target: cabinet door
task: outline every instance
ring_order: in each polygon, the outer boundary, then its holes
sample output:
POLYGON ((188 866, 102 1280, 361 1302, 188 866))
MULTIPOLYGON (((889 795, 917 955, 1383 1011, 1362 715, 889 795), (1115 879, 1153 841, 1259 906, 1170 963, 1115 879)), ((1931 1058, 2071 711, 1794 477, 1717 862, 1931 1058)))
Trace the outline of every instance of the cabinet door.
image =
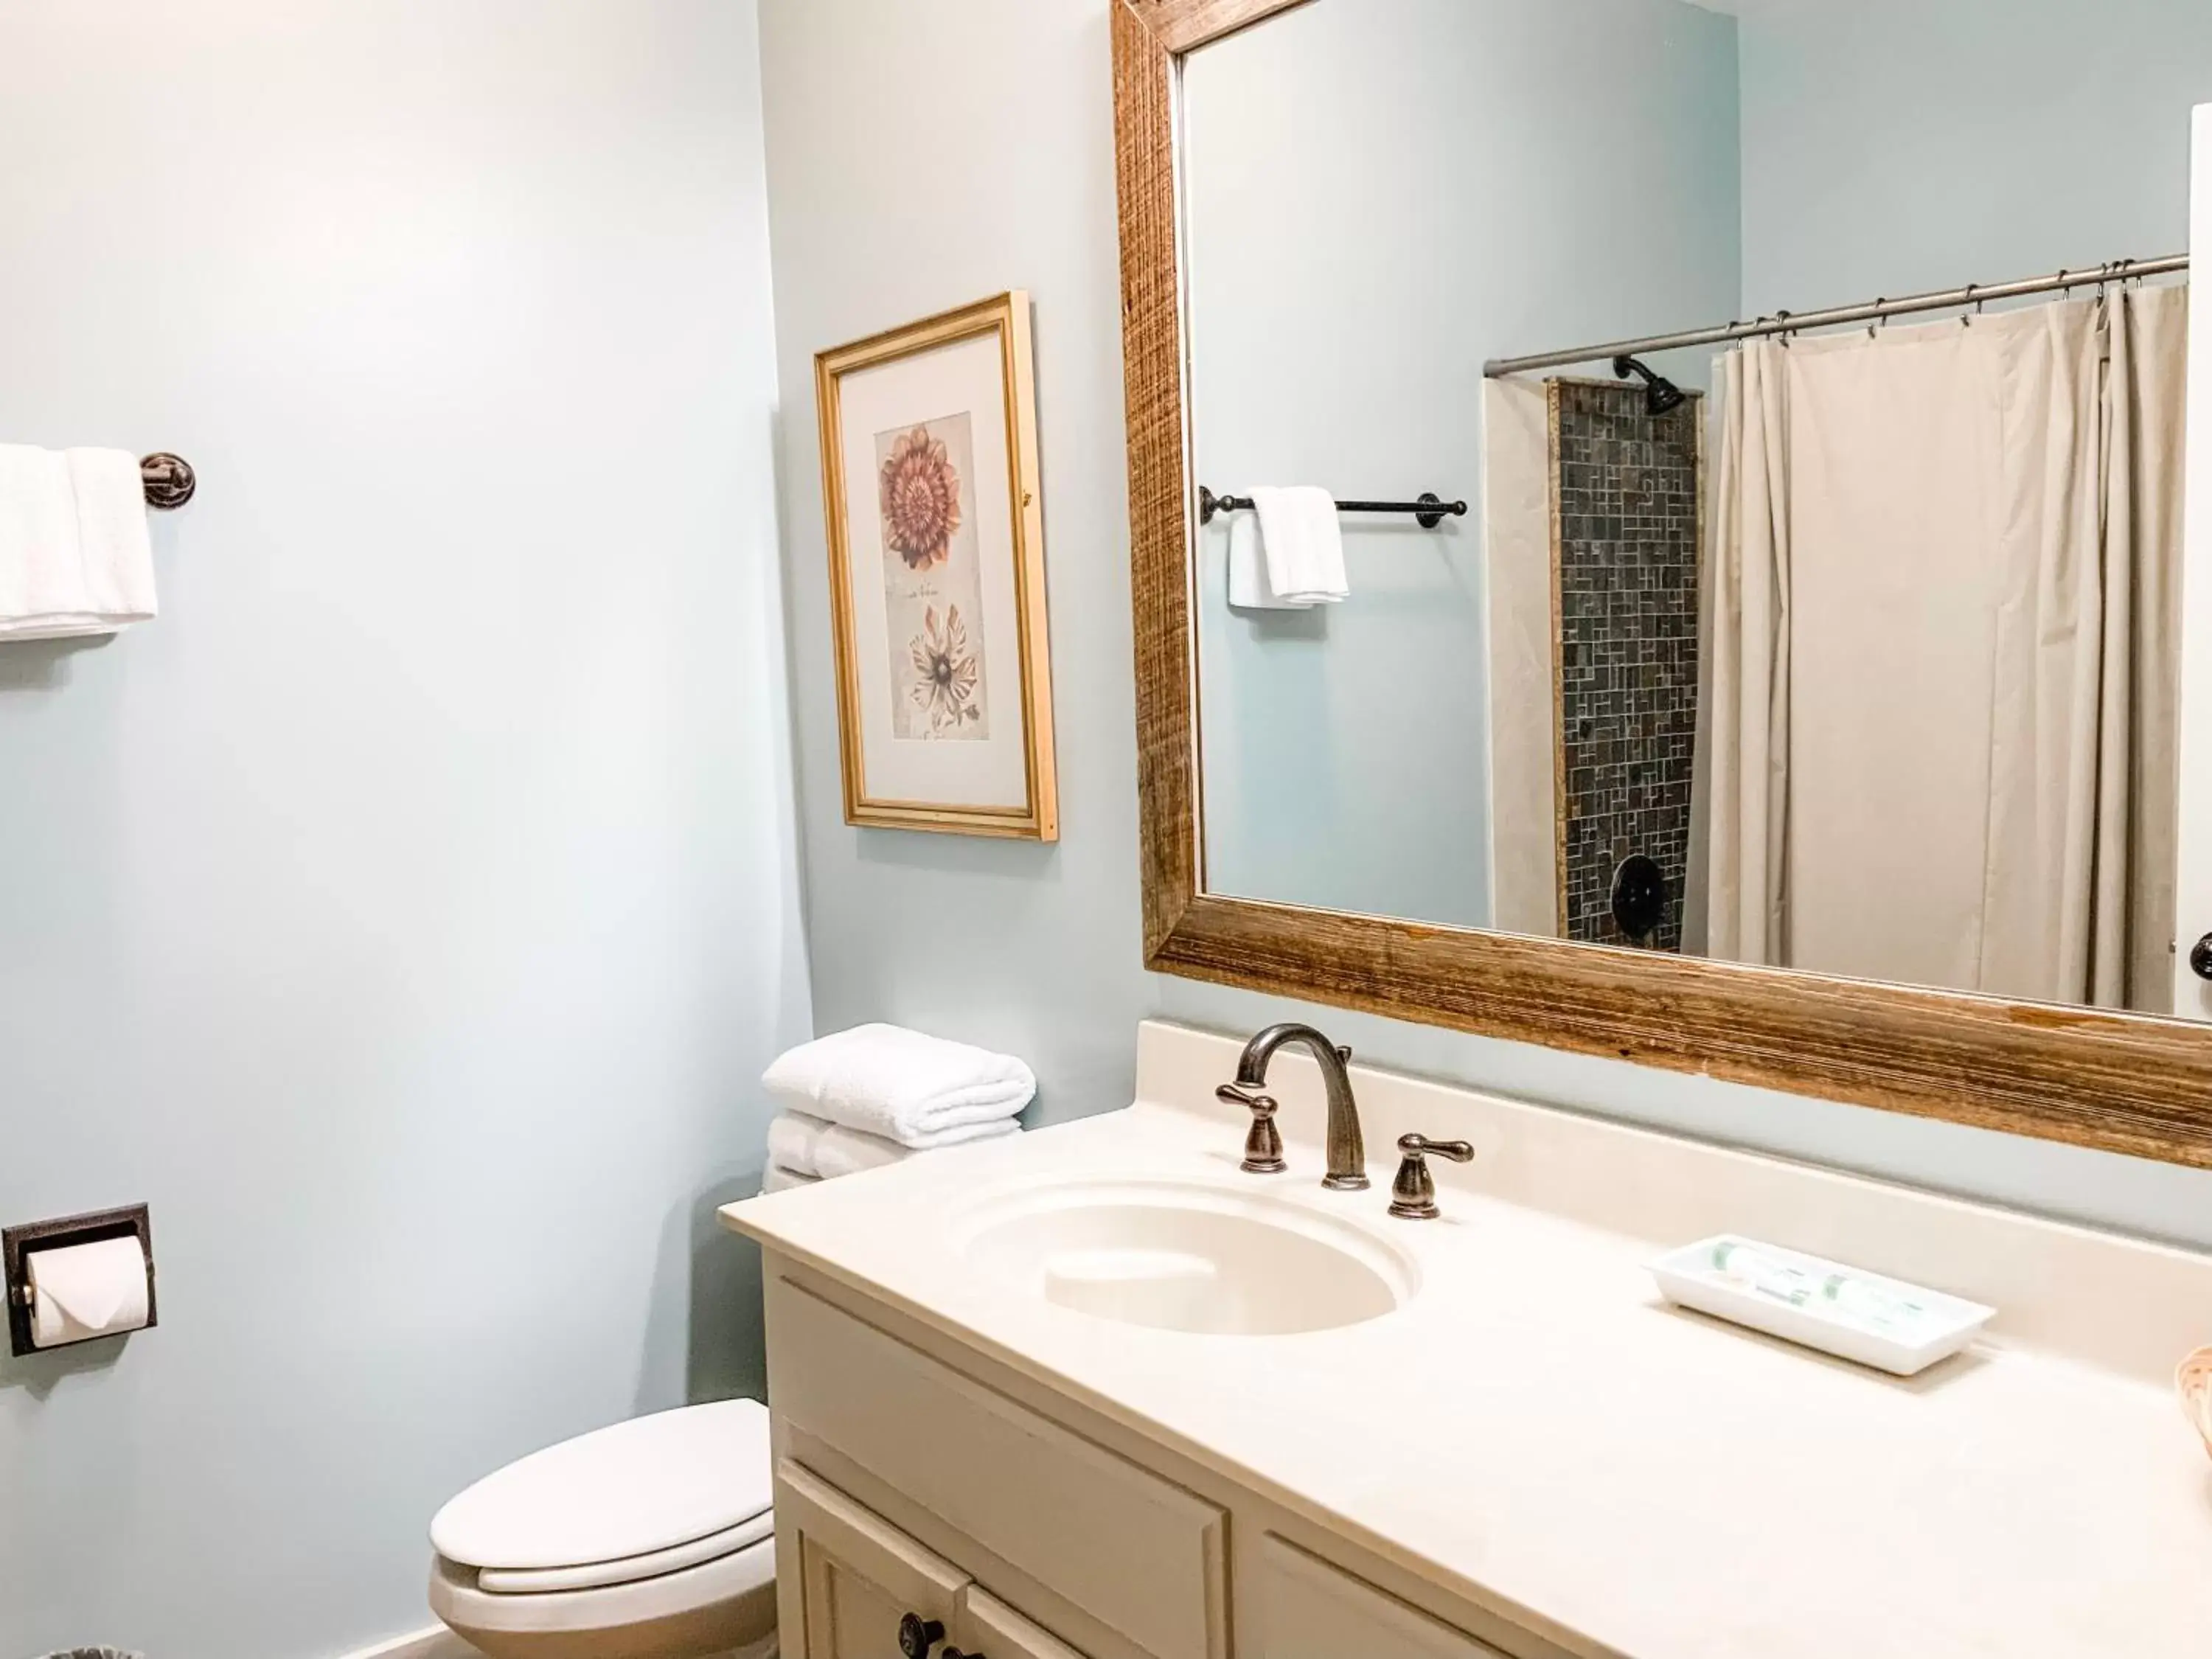
POLYGON ((778 1467, 775 1503, 792 1551, 779 1559, 797 1561, 797 1576, 783 1601, 783 1651, 795 1659, 902 1659, 899 1627, 908 1615, 938 1626, 937 1639, 955 1629, 969 1577, 801 1467, 787 1460, 778 1467), (791 1627, 795 1604, 799 1628, 791 1627))
POLYGON ((1256 1601, 1261 1611, 1261 1654, 1267 1659, 1510 1659, 1504 1652, 1428 1615, 1361 1579, 1270 1534, 1261 1543, 1256 1601))
POLYGON ((981 1588, 971 1583, 963 1592, 956 1644, 965 1652, 966 1659, 1086 1659, 1081 1652, 1064 1643, 981 1588))

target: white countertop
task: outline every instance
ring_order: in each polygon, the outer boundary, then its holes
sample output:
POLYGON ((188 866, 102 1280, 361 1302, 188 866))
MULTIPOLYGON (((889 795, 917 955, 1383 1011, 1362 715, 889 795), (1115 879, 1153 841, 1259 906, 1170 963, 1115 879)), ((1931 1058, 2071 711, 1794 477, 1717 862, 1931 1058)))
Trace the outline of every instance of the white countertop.
MULTIPOLYGON (((1667 1307, 1644 1269, 1655 1240, 1484 1192, 1484 1173, 1438 1170, 1443 1220, 1407 1224, 1384 1215, 1395 1156, 1369 1112, 1371 1192, 1334 1194, 1319 1188, 1319 1113, 1303 1109, 1283 1092, 1292 1174, 1260 1179, 1238 1173, 1239 1123, 1208 1104, 1152 1104, 727 1208, 730 1226, 864 1290, 1442 1584, 1582 1652, 1650 1659, 1949 1659, 1949 1656, 2193 1659, 2212 1653, 2212 1469, 2166 1390, 2142 1374, 2008 1339, 2002 1311, 1990 1340, 1910 1382, 1889 1377, 1667 1307), (1101 1321, 995 1286, 963 1261, 955 1237, 963 1206, 1011 1189, 1121 1177, 1262 1183, 1267 1194, 1360 1223, 1417 1260, 1421 1289, 1395 1314, 1341 1329, 1268 1338, 1194 1336, 1101 1321)), ((1509 1164, 1499 1135, 1574 1137, 1595 1182, 1617 1181, 1653 1136, 1463 1095, 1492 1164, 1509 1164)), ((2061 1253, 2080 1244, 2098 1264, 2146 1252, 2142 1279, 2071 1286, 2079 1297, 2195 1296, 2212 1281, 2203 1258, 2059 1229, 2061 1253)), ((1835 1184, 1845 1178, 1673 1141, 1650 1177, 1680 1184, 1683 1158, 1729 1160, 1720 1181, 1835 1184)), ((1936 1206, 1944 1229, 2052 1227, 1864 1182, 1872 1205, 1936 1206)), ((1438 1136, 1470 1128, 1435 1120, 1449 1091, 1419 1085, 1423 1128, 1438 1136)), ((1828 1238, 1775 1240, 1839 1255, 1828 1238)))

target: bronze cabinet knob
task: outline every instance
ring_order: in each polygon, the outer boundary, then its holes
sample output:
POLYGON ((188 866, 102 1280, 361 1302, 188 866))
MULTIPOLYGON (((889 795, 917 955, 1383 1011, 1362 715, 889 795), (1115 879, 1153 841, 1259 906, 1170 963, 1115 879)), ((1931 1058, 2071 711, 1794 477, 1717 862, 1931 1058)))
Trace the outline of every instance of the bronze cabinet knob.
POLYGON ((2189 963, 2193 972, 2201 979, 2212 980, 2212 933, 2207 933, 2192 946, 2189 955, 2189 963))
POLYGON ((1426 1158, 1436 1155, 1462 1164, 1471 1162, 1475 1155, 1474 1146, 1465 1140, 1439 1141, 1410 1133, 1397 1142, 1402 1160, 1393 1185, 1389 1214, 1402 1218, 1435 1218, 1441 1213, 1436 1202, 1434 1181, 1426 1164, 1426 1158))
POLYGON ((898 1647, 906 1659, 927 1659, 930 1649, 945 1637, 945 1628, 941 1621, 924 1619, 915 1613, 908 1612, 901 1620, 897 1634, 898 1647))

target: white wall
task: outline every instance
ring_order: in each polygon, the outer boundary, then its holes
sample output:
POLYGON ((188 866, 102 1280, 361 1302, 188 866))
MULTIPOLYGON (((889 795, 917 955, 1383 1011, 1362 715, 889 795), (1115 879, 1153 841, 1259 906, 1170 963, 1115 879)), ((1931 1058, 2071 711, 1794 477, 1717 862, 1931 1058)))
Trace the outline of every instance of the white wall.
POLYGON ((109 1641, 172 1659, 312 1659, 424 1625, 425 1526, 435 1505, 478 1474, 557 1436, 757 1380, 757 1303, 744 1251, 711 1226, 709 1206, 757 1176, 761 1118, 750 1086, 769 1052, 808 1025, 787 813, 769 437, 774 398, 754 19, 747 0, 446 0, 429 5, 0 2, 0 441, 175 448, 200 468, 200 500, 156 529, 161 620, 103 646, 0 646, 0 1220, 148 1200, 159 1249, 162 1327, 127 1341, 0 1366, 0 1654, 109 1641))
POLYGON ((1753 312, 1805 311, 1888 295, 1952 289, 2181 251, 2188 234, 2188 134, 2191 107, 2212 98, 2212 6, 2189 0, 1747 0, 1740 23, 1743 88, 1745 306, 1753 312))
POLYGON ((1044 1121, 1116 1108, 1130 1097, 1135 1018, 1153 1012, 1237 1031, 1303 1012, 1373 1060, 1794 1156, 2212 1245, 2212 1175, 1286 1002, 1139 972, 1133 740, 1106 0, 989 0, 926 11, 888 0, 764 0, 763 19, 779 321, 786 385, 799 385, 812 349, 1016 283, 1037 290, 1050 589, 1065 805, 1065 840, 1051 850, 845 828, 842 823, 812 412, 795 397, 784 418, 787 552, 816 1000, 823 1028, 869 1018, 895 1018, 1014 1046, 1040 1061, 1044 1121))
POLYGON ((1227 516, 1203 535, 1199 611, 1209 885, 1223 893, 1467 926, 1491 924, 1490 685, 1483 542, 1481 366, 1486 359, 1578 342, 1631 337, 1735 313, 1741 295, 1735 21, 1674 0, 1367 0, 1302 7, 1192 54, 1183 81, 1195 476, 1220 491, 1283 483, 1322 484, 1340 496, 1467 499, 1471 513, 1431 533, 1406 520, 1345 519, 1351 604, 1304 613, 1230 611, 1226 604, 1227 516))

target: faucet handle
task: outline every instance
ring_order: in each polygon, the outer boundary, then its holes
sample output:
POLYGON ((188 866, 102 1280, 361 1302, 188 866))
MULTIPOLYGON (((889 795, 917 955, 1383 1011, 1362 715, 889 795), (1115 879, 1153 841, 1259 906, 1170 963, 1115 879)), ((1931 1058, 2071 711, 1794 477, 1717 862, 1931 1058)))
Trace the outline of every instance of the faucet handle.
POLYGON ((1242 1170, 1247 1173, 1270 1174, 1284 1172, 1287 1167, 1283 1157, 1283 1143, 1274 1121, 1279 1104, 1272 1097, 1233 1083, 1218 1086, 1216 1097, 1226 1103, 1243 1105, 1251 1112, 1253 1121, 1245 1142, 1242 1170))
POLYGON ((1436 1218, 1440 1213, 1436 1200, 1434 1180, 1425 1163, 1426 1157, 1436 1156, 1462 1164, 1471 1162, 1476 1154, 1472 1145, 1465 1140, 1437 1141, 1414 1133, 1401 1136, 1397 1145, 1403 1158, 1393 1185, 1389 1214, 1403 1218, 1436 1218))

